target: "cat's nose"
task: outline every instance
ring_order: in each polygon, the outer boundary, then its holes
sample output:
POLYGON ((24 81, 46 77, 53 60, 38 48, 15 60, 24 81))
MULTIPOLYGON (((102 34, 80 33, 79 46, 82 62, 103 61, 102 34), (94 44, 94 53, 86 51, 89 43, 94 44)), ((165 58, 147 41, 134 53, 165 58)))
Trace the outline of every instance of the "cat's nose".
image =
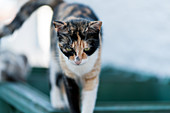
POLYGON ((81 61, 79 57, 77 56, 75 60, 75 62, 78 66, 81 62, 81 61))
POLYGON ((76 61, 80 61, 80 59, 77 55, 76 60, 76 61))

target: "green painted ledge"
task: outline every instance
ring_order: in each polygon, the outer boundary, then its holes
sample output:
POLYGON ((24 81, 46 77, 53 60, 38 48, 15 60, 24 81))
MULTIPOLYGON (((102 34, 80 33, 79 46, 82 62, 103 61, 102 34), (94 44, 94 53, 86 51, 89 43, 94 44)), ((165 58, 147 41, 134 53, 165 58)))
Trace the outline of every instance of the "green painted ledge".
MULTIPOLYGON (((1 83, 0 86, 0 99, 6 103, 7 103, 14 109, 17 111, 12 113, 22 113, 20 112, 29 113, 68 113, 68 111, 67 110, 63 111, 59 110, 56 110, 51 107, 50 102, 48 96, 38 90, 27 84, 21 83, 1 83)), ((122 103, 118 102, 114 103, 110 102, 104 103, 99 103, 98 101, 97 106, 95 109, 95 113, 170 113, 170 102, 128 102, 122 103)), ((1 105, 2 103, 0 105, 0 109, 3 109, 1 105)))
POLYGON ((58 111, 53 109, 50 104, 48 96, 47 96, 38 90, 32 87, 27 84, 15 83, 4 83, 0 85, 0 97, 1 99, 9 104, 15 108, 19 111, 26 113, 67 113, 63 111, 58 111))

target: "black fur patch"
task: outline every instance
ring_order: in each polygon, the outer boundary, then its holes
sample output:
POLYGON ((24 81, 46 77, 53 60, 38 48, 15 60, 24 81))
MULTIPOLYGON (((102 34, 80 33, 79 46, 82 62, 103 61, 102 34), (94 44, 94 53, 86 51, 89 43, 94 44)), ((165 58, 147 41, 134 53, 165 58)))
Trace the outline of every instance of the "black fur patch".
POLYGON ((95 33, 91 34, 92 33, 88 34, 87 35, 86 42, 87 40, 87 42, 90 46, 90 50, 88 51, 84 51, 88 56, 92 55, 96 50, 99 46, 100 41, 99 40, 99 33, 95 33))
POLYGON ((56 84, 59 88, 61 86, 62 78, 63 78, 63 74, 61 73, 57 73, 56 76, 56 84))
POLYGON ((67 77, 68 76, 63 76, 64 80, 65 89, 66 91, 69 104, 70 109, 70 113, 80 113, 80 95, 79 88, 75 80, 67 77))
POLYGON ((60 48, 60 49, 64 54, 66 56, 69 58, 69 57, 74 55, 75 54, 77 53, 73 50, 68 52, 63 51, 63 48, 60 48))

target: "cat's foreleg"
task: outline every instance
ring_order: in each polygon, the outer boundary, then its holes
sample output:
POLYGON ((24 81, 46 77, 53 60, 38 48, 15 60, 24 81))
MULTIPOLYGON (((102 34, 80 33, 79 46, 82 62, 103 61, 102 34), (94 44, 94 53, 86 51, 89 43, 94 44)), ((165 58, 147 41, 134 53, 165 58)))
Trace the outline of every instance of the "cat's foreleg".
POLYGON ((70 111, 70 113, 80 113, 80 97, 79 88, 75 80, 66 76, 64 76, 64 83, 66 92, 69 105, 70 111))
POLYGON ((98 76, 95 76, 91 78, 84 78, 84 81, 82 95, 82 113, 93 113, 93 111, 95 107, 96 100, 98 87, 98 76))
POLYGON ((62 74, 56 71, 57 67, 57 66, 54 62, 52 63, 51 61, 50 74, 50 86, 51 84, 50 97, 51 103, 54 108, 61 109, 65 108, 65 104, 62 98, 61 90, 59 86, 57 85, 58 83, 56 82, 60 82, 58 80, 61 75, 58 74, 62 74))
POLYGON ((52 86, 51 89, 50 94, 50 98, 52 106, 53 107, 57 109, 61 109, 65 108, 65 104, 61 97, 61 93, 59 87, 55 86, 52 86))

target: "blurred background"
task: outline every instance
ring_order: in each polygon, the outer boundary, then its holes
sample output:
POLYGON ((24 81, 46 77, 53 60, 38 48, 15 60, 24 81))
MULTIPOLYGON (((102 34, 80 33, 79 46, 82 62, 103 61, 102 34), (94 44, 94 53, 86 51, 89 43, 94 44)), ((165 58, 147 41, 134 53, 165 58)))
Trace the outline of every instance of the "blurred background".
MULTIPOLYGON (((68 2, 77 2, 86 4, 90 6, 96 13, 101 21, 103 21, 103 46, 102 61, 103 65, 112 65, 116 67, 134 71, 140 71, 154 74, 159 77, 166 77, 170 76, 170 24, 170 0, 107 0, 107 2, 102 0, 65 0, 68 2)), ((9 48, 19 53, 24 53, 28 56, 29 60, 33 66, 48 67, 49 56, 49 29, 52 12, 50 8, 45 6, 37 10, 24 24, 21 29, 15 32, 10 38, 6 38, 2 40, 1 44, 1 48, 9 48)), ((0 26, 7 24, 14 18, 17 12, 20 8, 27 0, 0 0, 0 26)))
MULTIPOLYGON (((76 2, 86 4, 91 7, 103 23, 103 38, 102 63, 102 69, 97 104, 99 102, 132 101, 170 101, 170 30, 170 0, 106 0, 108 1, 100 0, 64 0, 70 3, 76 2)), ((51 22, 52 12, 48 6, 44 6, 35 11, 31 16, 23 25, 23 26, 12 35, 1 40, 1 49, 9 49, 20 54, 26 54, 29 60, 30 64, 34 67, 27 80, 29 84, 46 94, 49 95, 48 76, 49 54, 50 32, 49 30, 51 22)), ((20 8, 27 0, 0 0, 0 27, 11 22, 20 8)))

